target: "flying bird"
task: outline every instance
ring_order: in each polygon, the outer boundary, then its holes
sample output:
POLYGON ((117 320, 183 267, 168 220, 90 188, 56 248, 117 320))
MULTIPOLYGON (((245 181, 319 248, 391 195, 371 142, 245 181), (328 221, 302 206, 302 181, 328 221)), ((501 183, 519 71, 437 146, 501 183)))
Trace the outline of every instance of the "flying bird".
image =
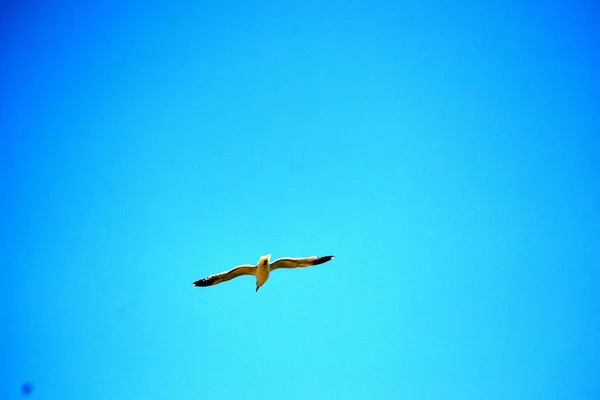
POLYGON ((192 283, 193 286, 202 287, 215 285, 243 275, 251 275, 256 277, 256 292, 268 279, 271 271, 281 268, 289 268, 308 267, 325 263, 334 258, 333 255, 319 257, 315 256, 303 258, 280 258, 271 263, 270 260, 271 254, 261 256, 257 265, 240 265, 228 271, 212 275, 206 278, 198 280, 192 283))

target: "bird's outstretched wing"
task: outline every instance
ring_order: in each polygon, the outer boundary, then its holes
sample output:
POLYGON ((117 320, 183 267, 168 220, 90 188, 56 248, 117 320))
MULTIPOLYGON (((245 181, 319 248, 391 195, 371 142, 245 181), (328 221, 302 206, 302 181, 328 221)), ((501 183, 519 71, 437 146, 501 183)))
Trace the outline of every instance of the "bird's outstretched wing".
POLYGON ((256 266, 250 265, 242 265, 232 269, 228 271, 212 275, 200 280, 193 282, 192 286, 204 287, 218 284, 232 279, 244 275, 255 275, 256 266))
POLYGON ((274 261, 271 265, 271 271, 280 268, 290 268, 307 267, 321 264, 329 261, 335 257, 330 255, 328 256, 318 257, 316 256, 304 258, 281 258, 274 261))

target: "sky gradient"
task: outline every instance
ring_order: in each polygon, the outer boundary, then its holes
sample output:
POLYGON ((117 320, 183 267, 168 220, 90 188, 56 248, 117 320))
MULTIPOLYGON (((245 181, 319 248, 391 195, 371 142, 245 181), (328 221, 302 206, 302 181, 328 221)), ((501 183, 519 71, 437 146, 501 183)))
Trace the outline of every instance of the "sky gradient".
POLYGON ((24 382, 32 384, 32 399, 599 399, 600 391, 600 9, 591 2, 504 2, 501 6, 474 2, 382 2, 348 1, 284 3, 227 1, 212 6, 204 2, 160 3, 7 2, 0 14, 0 203, 1 399, 19 399, 24 382), (275 271, 257 294, 251 276, 208 288, 191 287, 193 281, 240 264, 256 263, 262 254, 276 258, 334 254, 335 260, 313 268, 275 271))

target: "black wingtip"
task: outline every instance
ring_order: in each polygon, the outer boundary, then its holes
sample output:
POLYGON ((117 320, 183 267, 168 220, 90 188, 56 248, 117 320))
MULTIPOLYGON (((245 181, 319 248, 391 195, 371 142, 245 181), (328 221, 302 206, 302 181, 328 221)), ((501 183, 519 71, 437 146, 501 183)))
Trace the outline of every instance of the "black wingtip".
POLYGON ((199 280, 192 283, 192 285, 196 287, 204 287, 209 286, 206 282, 205 280, 199 280))
POLYGON ((317 260, 316 261, 313 265, 318 265, 329 261, 333 259, 336 256, 330 255, 329 256, 325 256, 321 257, 317 260))

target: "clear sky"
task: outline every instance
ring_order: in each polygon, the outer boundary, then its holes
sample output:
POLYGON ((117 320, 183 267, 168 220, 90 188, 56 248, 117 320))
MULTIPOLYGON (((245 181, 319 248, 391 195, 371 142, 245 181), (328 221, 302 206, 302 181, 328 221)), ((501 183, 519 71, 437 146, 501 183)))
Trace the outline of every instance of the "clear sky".
POLYGON ((0 19, 0 263, 0 399, 19 399, 26 382, 36 399, 600 399, 600 11, 593 1, 556 2, 385 2, 350 1, 252 2, 131 2, 3 2, 0 19), (334 254, 335 260, 313 268, 276 271, 257 294, 252 276, 209 288, 192 287, 193 281, 240 264, 256 263, 262 254, 275 258, 334 254))

